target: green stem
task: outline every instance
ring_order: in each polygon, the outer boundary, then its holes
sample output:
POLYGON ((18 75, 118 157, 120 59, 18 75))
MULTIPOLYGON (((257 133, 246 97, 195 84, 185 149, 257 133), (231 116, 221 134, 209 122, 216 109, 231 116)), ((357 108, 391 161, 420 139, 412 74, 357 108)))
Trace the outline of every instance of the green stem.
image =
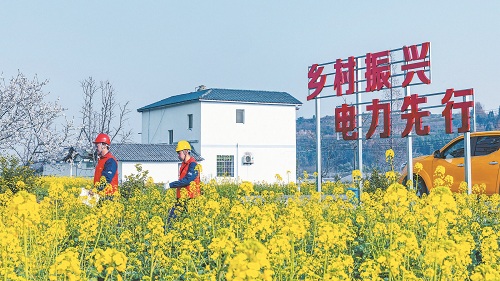
MULTIPOLYGON (((437 219, 436 234, 435 241, 437 241, 439 236, 439 232, 440 222, 441 213, 439 213, 437 219)), ((433 280, 437 280, 437 263, 435 258, 434 261, 434 265, 433 263, 434 271, 434 275, 433 280)))
POLYGON ((23 217, 23 233, 24 251, 24 255, 25 267, 24 265, 25 277, 27 279, 29 279, 28 270, 28 247, 27 236, 27 232, 26 227, 25 220, 23 217))
POLYGON ((99 222, 99 231, 97 236, 96 239, 94 247, 94 249, 96 248, 101 234, 103 229, 103 224, 100 223, 100 220, 99 222))
POLYGON ((291 267, 290 276, 289 280, 293 280, 295 269, 295 246, 294 239, 292 239, 291 255, 290 259, 291 267))
MULTIPOLYGON (((109 276, 110 276, 111 272, 107 272, 106 276, 104 280, 104 281, 108 280, 109 276)), ((106 269, 106 271, 107 271, 107 270, 106 269)))
POLYGON ((7 281, 7 262, 4 260, 2 260, 2 263, 4 267, 3 274, 4 272, 4 281, 7 281))
POLYGON ((328 254, 325 254, 325 257, 323 269, 323 275, 325 278, 325 276, 327 272, 328 256, 328 254))
POLYGON ((155 266, 154 267, 155 259, 155 252, 153 252, 151 263, 150 276, 149 276, 151 281, 152 280, 153 280, 152 278, 155 266))
MULTIPOLYGON (((85 239, 84 244, 82 250, 80 261, 80 267, 83 268, 84 268, 84 257, 85 249, 87 245, 88 239, 85 239)), ((87 280, 87 273, 86 269, 84 274, 85 280, 87 280)))

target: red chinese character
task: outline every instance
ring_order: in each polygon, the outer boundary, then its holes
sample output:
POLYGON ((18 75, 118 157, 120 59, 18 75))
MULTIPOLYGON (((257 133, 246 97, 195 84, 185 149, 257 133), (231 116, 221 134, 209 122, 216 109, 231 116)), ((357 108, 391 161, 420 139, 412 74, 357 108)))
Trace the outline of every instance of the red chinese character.
POLYGON ((426 117, 430 115, 430 111, 419 111, 419 105, 427 102, 427 97, 418 97, 418 94, 413 94, 410 96, 405 97, 401 111, 404 112, 410 107, 410 112, 401 115, 402 119, 406 119, 407 121, 406 127, 402 134, 402 137, 406 137, 411 131, 414 125, 416 124, 416 128, 415 128, 417 135, 427 135, 430 131, 430 127, 426 126, 422 127, 422 117, 426 117))
POLYGON ((342 95, 342 84, 348 83, 349 87, 345 94, 350 94, 354 93, 354 69, 356 65, 355 59, 351 56, 346 63, 342 63, 342 59, 337 59, 334 65, 335 70, 334 89, 338 97, 342 95), (347 69, 347 71, 342 71, 343 67, 347 69))
POLYGON ((430 66, 430 61, 426 61, 425 59, 427 55, 430 48, 430 42, 426 42, 422 44, 420 54, 418 52, 417 45, 407 46, 403 47, 404 59, 407 64, 402 65, 401 68, 402 71, 408 71, 402 84, 402 87, 406 87, 412 80, 415 73, 416 72, 419 78, 423 83, 430 84, 431 82, 429 78, 425 75, 424 68, 430 66), (417 69, 419 68, 423 68, 415 71, 412 71, 412 69, 417 69), (417 61, 419 62, 409 63, 407 62, 417 61))
POLYGON ((380 135, 381 138, 388 138, 390 135, 390 108, 390 103, 379 103, 379 99, 373 99, 371 105, 367 105, 366 109, 372 111, 373 111, 372 116, 372 120, 371 125, 367 133, 366 138, 370 139, 374 133, 376 128, 378 125, 379 113, 381 109, 383 111, 384 121, 384 131, 380 135))
POLYGON ((326 82, 326 75, 321 75, 324 68, 325 67, 318 67, 318 64, 313 64, 309 70, 308 74, 308 78, 310 79, 308 83, 308 88, 310 89, 314 89, 313 93, 307 96, 308 101, 315 98, 322 90, 323 89, 326 82))
POLYGON ((338 108, 335 108, 335 128, 336 132, 342 132, 343 138, 345 140, 355 140, 358 136, 358 132, 353 132, 356 127, 356 115, 354 106, 350 106, 346 104, 342 104, 342 107, 338 108), (346 134, 349 132, 353 133, 350 135, 346 134))
POLYGON ((459 90, 456 91, 452 88, 446 90, 444 98, 442 100, 442 104, 446 104, 445 108, 442 113, 442 116, 445 117, 445 129, 447 134, 451 134, 453 132, 452 125, 452 119, 453 121, 452 112, 453 109, 461 109, 462 125, 458 130, 459 134, 460 133, 470 132, 470 113, 469 109, 474 106, 473 101, 458 102, 450 101, 452 96, 457 97, 473 96, 473 89, 459 90))
POLYGON ((383 51, 376 53, 367 53, 365 63, 366 61, 366 71, 365 75, 366 79, 366 91, 372 92, 380 90, 384 85, 388 88, 392 88, 389 79, 391 74, 389 60, 389 51, 383 51))

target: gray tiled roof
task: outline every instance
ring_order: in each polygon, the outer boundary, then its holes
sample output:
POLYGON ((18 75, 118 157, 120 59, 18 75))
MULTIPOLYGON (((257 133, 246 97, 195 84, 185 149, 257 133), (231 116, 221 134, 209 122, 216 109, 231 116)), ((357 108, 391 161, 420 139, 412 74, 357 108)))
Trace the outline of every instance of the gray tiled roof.
POLYGON ((183 103, 198 101, 226 101, 231 102, 254 103, 276 104, 297 105, 301 105, 302 103, 288 93, 284 92, 268 91, 245 90, 225 89, 219 89, 215 88, 213 89, 209 89, 173 96, 137 109, 138 112, 141 112, 156 108, 168 106, 183 103))
MULTIPOLYGON (((175 152, 176 144, 127 144, 121 143, 119 144, 112 144, 110 150, 113 154, 119 161, 130 162, 179 162, 176 151, 175 152)), ((198 161, 202 161, 204 159, 195 151, 191 151, 191 155, 198 161)))

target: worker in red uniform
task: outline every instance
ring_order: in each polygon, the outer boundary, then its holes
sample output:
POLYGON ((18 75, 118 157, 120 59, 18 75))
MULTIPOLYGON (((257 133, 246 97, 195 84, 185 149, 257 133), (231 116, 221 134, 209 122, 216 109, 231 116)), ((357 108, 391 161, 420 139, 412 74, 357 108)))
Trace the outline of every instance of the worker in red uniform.
POLYGON ((182 162, 179 171, 179 177, 177 181, 170 182, 165 185, 165 189, 172 188, 177 188, 176 192, 177 202, 175 206, 170 210, 169 214, 169 218, 176 218, 175 209, 183 209, 186 207, 178 199, 185 198, 194 198, 200 195, 200 184, 199 171, 197 168, 197 163, 193 156, 191 156, 191 146, 186 140, 180 140, 177 145, 176 150, 178 157, 182 162))
POLYGON ((96 148, 98 159, 97 164, 95 168, 94 179, 94 184, 96 188, 99 192, 103 192, 105 197, 109 197, 111 199, 117 193, 118 189, 118 165, 117 160, 109 150, 111 142, 110 138, 107 134, 99 133, 94 142, 96 148))

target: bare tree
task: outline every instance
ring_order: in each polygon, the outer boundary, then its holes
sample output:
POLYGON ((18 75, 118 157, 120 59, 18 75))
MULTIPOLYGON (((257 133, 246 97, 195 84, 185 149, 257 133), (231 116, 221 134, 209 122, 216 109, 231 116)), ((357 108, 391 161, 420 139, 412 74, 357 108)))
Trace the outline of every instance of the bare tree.
POLYGON ((116 93, 112 85, 109 81, 102 81, 98 84, 91 76, 80 83, 83 91, 84 103, 81 110, 82 116, 82 120, 80 136, 80 140, 86 148, 91 149, 96 135, 100 133, 105 133, 109 135, 112 141, 126 142, 130 141, 132 133, 132 129, 127 129, 125 125, 128 118, 128 114, 131 112, 128 108, 128 100, 122 107, 117 101, 116 93), (96 99, 96 95, 100 92, 101 98, 99 103, 96 99))
POLYGON ((68 139, 72 136, 73 130, 72 122, 66 120, 66 123, 57 127, 57 122, 63 115, 63 109, 58 102, 46 102, 45 99, 48 93, 44 92, 43 88, 48 82, 47 80, 39 82, 36 76, 30 81, 19 71, 17 76, 12 78, 7 84, 2 77, 0 85, 0 150, 8 153, 17 155, 23 164, 27 164, 42 160, 57 159, 68 139))

